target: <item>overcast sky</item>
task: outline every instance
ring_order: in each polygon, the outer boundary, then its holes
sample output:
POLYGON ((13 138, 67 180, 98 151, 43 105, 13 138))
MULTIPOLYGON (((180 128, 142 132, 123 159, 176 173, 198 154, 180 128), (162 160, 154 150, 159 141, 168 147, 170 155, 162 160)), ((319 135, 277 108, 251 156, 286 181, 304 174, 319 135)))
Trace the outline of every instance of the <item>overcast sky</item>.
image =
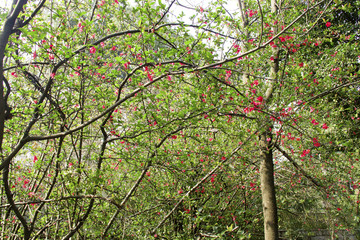
MULTIPOLYGON (((199 6, 206 7, 210 1, 206 0, 180 0, 179 2, 184 5, 189 6, 199 6)), ((228 2, 227 7, 228 5, 228 10, 232 10, 237 8, 237 0, 228 0, 228 2)), ((10 7, 11 4, 13 0, 0 0, 0 7, 10 7)), ((186 10, 185 13, 186 15, 186 10)))
POLYGON ((4 6, 10 7, 10 5, 12 1, 13 0, 0 0, 0 7, 6 7, 4 6))

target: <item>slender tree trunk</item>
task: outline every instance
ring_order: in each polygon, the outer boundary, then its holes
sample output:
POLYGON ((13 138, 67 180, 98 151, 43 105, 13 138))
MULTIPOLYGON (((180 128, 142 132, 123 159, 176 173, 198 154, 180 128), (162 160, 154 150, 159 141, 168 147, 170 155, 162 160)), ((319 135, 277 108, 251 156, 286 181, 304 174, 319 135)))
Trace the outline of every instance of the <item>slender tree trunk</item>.
MULTIPOLYGON (((264 132, 261 133, 260 138, 260 156, 261 160, 260 171, 261 188, 262 196, 263 213, 264 221, 264 230, 265 240, 275 240, 279 239, 278 230, 278 220, 276 199, 274 177, 273 151, 272 142, 272 134, 271 132, 272 124, 272 122, 265 123, 265 127, 264 132)), ((272 52, 274 59, 271 63, 270 74, 270 79, 277 79, 278 75, 279 67, 279 51, 278 47, 273 47, 272 52)), ((267 89, 265 94, 264 101, 269 106, 271 101, 272 95, 274 88, 275 81, 271 81, 267 89)), ((276 0, 271 0, 271 10, 272 14, 277 14, 278 12, 276 0)), ((278 32, 275 26, 272 29, 274 35, 278 32)))
POLYGON ((275 190, 274 177, 273 154, 273 149, 271 148, 269 139, 271 139, 271 135, 269 131, 266 131, 260 135, 260 156, 261 160, 260 171, 261 187, 262 199, 264 222, 264 230, 265 240, 274 240, 278 239, 278 223, 277 208, 275 190))
MULTIPOLYGON (((265 240, 278 240, 278 221, 276 200, 274 179, 273 156, 273 149, 271 143, 272 138, 270 129, 272 126, 270 121, 264 131, 260 136, 260 156, 261 162, 260 171, 261 185, 262 199, 264 222, 264 228, 265 240)), ((247 30, 248 22, 247 16, 245 12, 247 8, 245 0, 238 0, 240 15, 242 22, 242 31, 246 38, 246 39, 250 36, 247 30)), ((272 52, 275 60, 271 62, 270 77, 271 78, 276 80, 279 67, 278 57, 279 55, 279 48, 273 48, 272 52)), ((265 103, 270 101, 272 96, 274 80, 272 81, 267 88, 264 97, 265 103)), ((243 84, 247 84, 249 81, 249 73, 245 70, 242 77, 243 84)), ((277 14, 277 7, 275 0, 271 0, 271 7, 272 13, 277 14)), ((247 51, 246 42, 241 45, 241 51, 247 51)), ((273 28, 273 33, 276 34, 276 29, 273 28)))

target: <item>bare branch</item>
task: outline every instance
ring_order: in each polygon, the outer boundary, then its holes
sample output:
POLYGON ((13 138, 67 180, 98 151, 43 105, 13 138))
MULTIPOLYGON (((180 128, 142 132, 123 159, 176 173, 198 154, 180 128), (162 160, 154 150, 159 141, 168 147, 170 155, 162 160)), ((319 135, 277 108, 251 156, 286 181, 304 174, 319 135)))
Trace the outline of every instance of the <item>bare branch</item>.
POLYGON ((285 157, 292 163, 295 168, 301 172, 303 176, 304 176, 309 180, 317 187, 318 187, 322 190, 324 190, 324 187, 313 178, 305 172, 305 170, 295 162, 293 158, 282 149, 281 148, 279 145, 275 144, 275 148, 282 153, 284 157, 285 157))
POLYGON ((193 192, 213 174, 225 163, 235 155, 238 151, 242 149, 242 148, 246 143, 250 141, 250 139, 256 134, 251 134, 246 140, 243 145, 241 145, 237 147, 229 154, 225 160, 221 160, 220 163, 209 172, 199 181, 185 194, 183 196, 175 205, 173 208, 161 221, 151 232, 151 234, 155 234, 157 229, 162 226, 165 222, 175 211, 185 199, 186 198, 193 192))

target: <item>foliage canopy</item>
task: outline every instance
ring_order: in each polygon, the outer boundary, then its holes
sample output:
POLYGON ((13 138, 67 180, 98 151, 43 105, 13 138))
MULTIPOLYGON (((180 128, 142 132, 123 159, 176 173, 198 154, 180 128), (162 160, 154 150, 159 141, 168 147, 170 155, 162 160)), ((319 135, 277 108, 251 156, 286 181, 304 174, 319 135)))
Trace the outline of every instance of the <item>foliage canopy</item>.
POLYGON ((290 237, 297 238, 306 235, 316 228, 328 229, 335 238, 337 231, 347 229, 350 234, 359 234, 358 148, 359 123, 359 58, 358 45, 359 3, 355 1, 260 1, 240 1, 236 8, 224 1, 216 1, 192 6, 182 1, 149 1, 93 0, 59 1, 13 0, 12 8, 1 14, 0 57, 0 138, 2 179, 0 212, 2 224, 1 239, 153 239, 205 239, 209 238, 260 239, 271 239, 266 219, 270 218, 276 222, 273 232, 278 232, 277 225, 290 237), (266 213, 268 201, 275 212, 266 213))

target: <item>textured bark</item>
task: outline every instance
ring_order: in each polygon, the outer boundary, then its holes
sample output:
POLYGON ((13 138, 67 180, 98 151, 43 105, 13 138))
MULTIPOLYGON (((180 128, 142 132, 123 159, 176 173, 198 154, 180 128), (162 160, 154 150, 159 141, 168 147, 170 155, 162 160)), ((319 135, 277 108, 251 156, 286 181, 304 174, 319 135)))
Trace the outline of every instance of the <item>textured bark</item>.
POLYGON ((263 210, 264 222, 264 230, 265 240, 274 240, 278 239, 278 223, 277 208, 275 191, 274 176, 273 155, 273 151, 269 143, 271 142, 266 139, 272 138, 269 132, 264 132, 260 137, 260 155, 261 159, 260 172, 261 185, 262 199, 263 210))
MULTIPOLYGON (((4 167, 3 169, 2 181, 5 192, 6 197, 11 209, 15 214, 21 223, 23 227, 23 239, 27 240, 30 238, 31 234, 26 218, 22 214, 19 208, 15 204, 9 183, 9 170, 10 166, 8 162, 4 164, 3 147, 4 134, 5 118, 6 120, 5 112, 7 104, 4 95, 4 83, 6 80, 4 74, 4 63, 5 53, 6 47, 9 41, 10 36, 14 33, 17 27, 16 22, 20 13, 27 2, 27 0, 13 0, 11 9, 5 21, 0 34, 0 154, 1 162, 4 167)), ((7 90, 9 92, 9 86, 7 90)))
MULTIPOLYGON (((279 239, 278 230, 278 220, 276 198, 275 192, 274 171, 273 156, 272 135, 271 130, 272 126, 271 122, 267 122, 269 123, 265 123, 265 128, 264 132, 260 136, 260 156, 261 160, 260 171, 261 186, 262 198, 263 212, 264 222, 264 230, 265 240, 275 240, 279 239)), ((269 77, 272 79, 277 79, 278 75, 279 67, 279 51, 278 47, 272 48, 272 54, 275 60, 271 62, 270 75, 269 77)), ((272 81, 269 85, 266 91, 265 96, 265 104, 270 105, 271 100, 274 89, 274 85, 275 81, 272 81)), ((278 11, 277 7, 276 0, 271 0, 271 12, 276 15, 278 11)), ((277 30, 275 27, 272 28, 273 34, 277 34, 277 30)))

